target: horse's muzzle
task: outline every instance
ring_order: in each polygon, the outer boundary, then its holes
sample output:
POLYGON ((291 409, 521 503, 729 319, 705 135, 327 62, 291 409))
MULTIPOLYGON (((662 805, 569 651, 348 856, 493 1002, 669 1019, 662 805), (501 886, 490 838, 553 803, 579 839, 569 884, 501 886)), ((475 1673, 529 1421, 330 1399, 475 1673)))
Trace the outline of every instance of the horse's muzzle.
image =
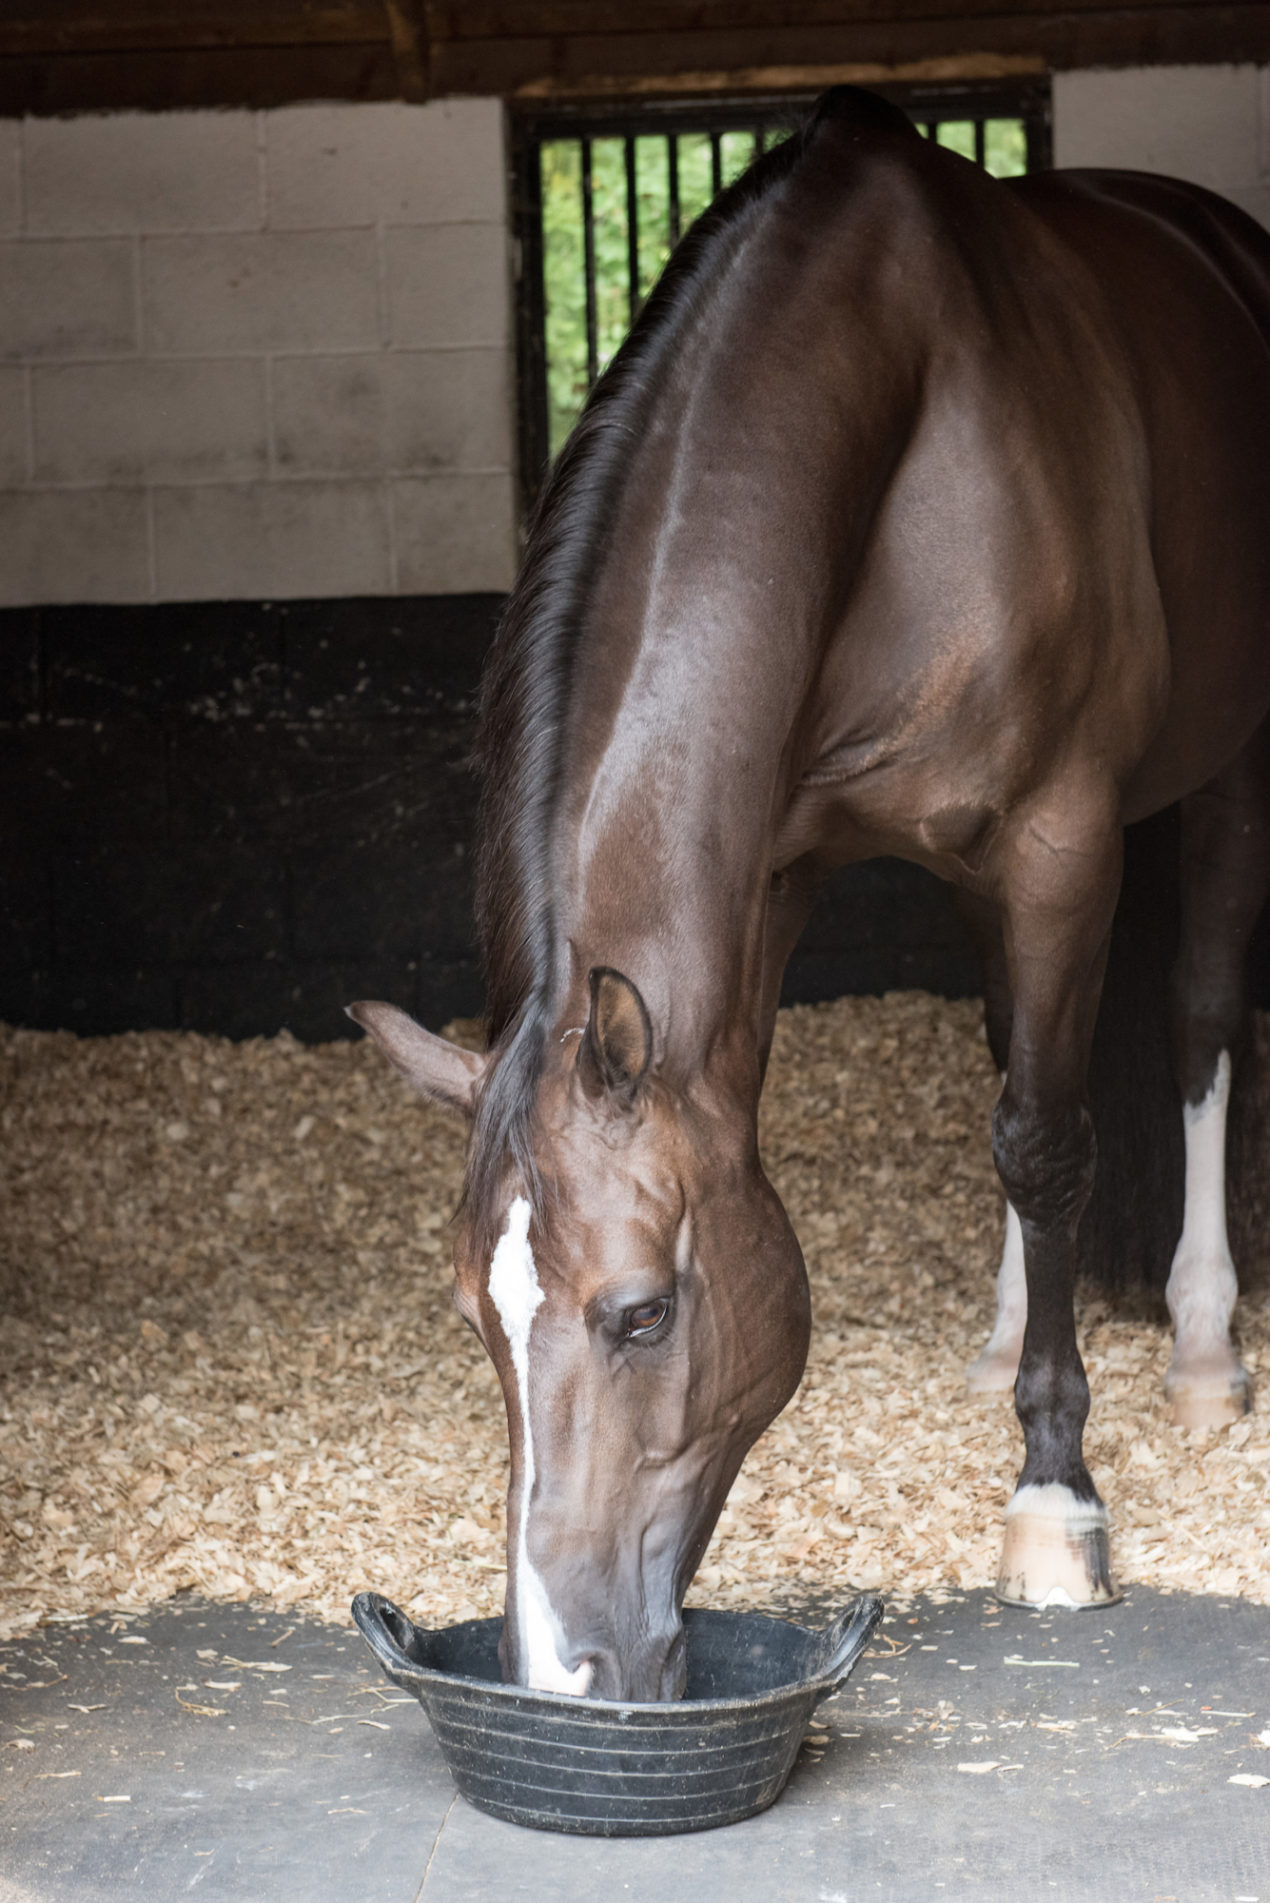
POLYGON ((591 1648, 586 1653, 593 1667, 588 1696, 637 1703, 672 1702, 683 1697, 686 1680, 686 1658, 682 1626, 677 1624, 673 1631, 625 1652, 615 1647, 591 1648))
MULTIPOLYGON (((673 1702, 683 1698, 686 1680, 686 1657, 682 1626, 677 1623, 671 1631, 625 1648, 612 1641, 577 1644, 560 1663, 561 1673, 572 1676, 583 1664, 591 1667, 584 1697, 635 1703, 673 1702)), ((525 1663, 509 1643, 506 1625, 499 1649, 506 1681, 525 1684, 529 1681, 525 1663)))

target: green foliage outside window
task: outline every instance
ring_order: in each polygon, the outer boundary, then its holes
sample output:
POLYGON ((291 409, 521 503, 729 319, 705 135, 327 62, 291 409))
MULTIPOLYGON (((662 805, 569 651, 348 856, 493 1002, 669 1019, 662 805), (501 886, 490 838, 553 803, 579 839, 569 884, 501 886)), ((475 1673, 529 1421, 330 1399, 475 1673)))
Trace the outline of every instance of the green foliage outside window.
MULTIPOLYGON (((1023 121, 1018 119, 990 119, 985 122, 985 169, 995 177, 1021 176, 1026 170, 1026 141, 1023 121)), ((938 143, 972 160, 975 156, 975 129, 973 121, 947 121, 937 124, 935 135, 938 143)))
MULTIPOLYGON (((541 148, 541 166, 548 400, 551 456, 558 453, 587 395, 586 305, 581 138, 546 141, 541 148)), ((602 371, 620 344, 634 315, 630 307, 625 140, 614 137, 591 141, 595 268, 597 366, 602 371)), ((635 138, 639 295, 641 303, 663 268, 671 252, 669 138, 658 133, 635 138)), ((711 141, 705 132, 673 135, 677 153, 681 234, 712 199, 711 141)), ((985 169, 999 177, 1021 174, 1026 168, 1025 132, 1021 119, 992 119, 985 123, 985 169)), ((756 154, 756 134, 737 130, 721 137, 721 173, 725 187, 747 167, 756 154)), ((948 121, 936 126, 937 142, 973 160, 976 130, 972 121, 948 121)), ((770 146, 789 134, 781 128, 766 135, 770 146)))
MULTIPOLYGON (((541 150, 547 370, 551 455, 557 454, 587 394, 586 310, 581 139, 546 141, 541 150)), ((634 314, 630 308, 625 140, 601 137, 591 142, 598 370, 604 368, 624 338, 634 314)), ((635 138, 639 301, 645 298, 671 254, 669 140, 660 134, 635 138)), ((705 133, 676 136, 681 234, 706 208, 713 197, 711 141, 705 133)), ((757 150, 752 132, 725 132, 721 139, 721 174, 725 187, 750 164, 757 150)))

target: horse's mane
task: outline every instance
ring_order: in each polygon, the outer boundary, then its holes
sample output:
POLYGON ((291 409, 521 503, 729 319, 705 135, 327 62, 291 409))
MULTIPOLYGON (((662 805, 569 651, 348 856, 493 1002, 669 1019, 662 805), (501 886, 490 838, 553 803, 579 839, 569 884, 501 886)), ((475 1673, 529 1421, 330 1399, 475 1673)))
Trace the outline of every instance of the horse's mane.
POLYGON ((622 347, 596 385, 547 482, 529 527, 525 559, 506 606, 484 675, 477 753, 482 785, 478 825, 477 921, 485 979, 487 1030, 493 1058, 474 1122, 463 1203, 481 1231, 492 1215, 494 1196, 506 1159, 513 1161, 537 1210, 543 1194, 531 1146, 532 1118, 555 987, 551 839, 560 781, 563 730, 569 704, 574 661, 607 528, 613 519, 631 452, 660 384, 656 372, 761 206, 798 163, 820 123, 831 117, 912 130, 896 107, 845 86, 826 95, 804 125, 783 144, 761 157, 699 217, 676 250, 622 347))

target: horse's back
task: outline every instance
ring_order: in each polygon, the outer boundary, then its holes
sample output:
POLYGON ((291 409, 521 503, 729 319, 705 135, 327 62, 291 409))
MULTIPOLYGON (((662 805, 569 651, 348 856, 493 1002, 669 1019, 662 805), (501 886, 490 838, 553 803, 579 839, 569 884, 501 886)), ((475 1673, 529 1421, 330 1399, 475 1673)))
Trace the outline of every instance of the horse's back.
POLYGON ((1204 768, 1232 757, 1270 704, 1270 371, 1270 234, 1243 210, 1200 186, 1146 174, 1073 170, 1023 196, 1079 243, 1099 273, 1099 285, 1131 356, 1150 456, 1152 545, 1173 661, 1172 703, 1128 795, 1130 816, 1148 812, 1207 777, 1204 768))
POLYGON ((1270 702, 1270 235, 1239 207, 1196 185, 1148 174, 1073 170, 1020 181, 1014 192, 1095 273, 1099 293, 1132 368, 1131 395, 1140 419, 1150 463, 1150 541, 1171 650, 1172 686, 1169 709, 1129 789, 1130 818, 1155 809, 1204 780, 1242 745, 1270 702))
POLYGON ((1075 168, 1033 175, 1010 183, 1011 192, 1043 217, 1054 218, 1063 199, 1072 206, 1103 207, 1153 232, 1163 258, 1175 258, 1184 250, 1201 259, 1243 305, 1264 336, 1270 337, 1270 232, 1235 203, 1199 185, 1160 174, 1109 169, 1075 168))

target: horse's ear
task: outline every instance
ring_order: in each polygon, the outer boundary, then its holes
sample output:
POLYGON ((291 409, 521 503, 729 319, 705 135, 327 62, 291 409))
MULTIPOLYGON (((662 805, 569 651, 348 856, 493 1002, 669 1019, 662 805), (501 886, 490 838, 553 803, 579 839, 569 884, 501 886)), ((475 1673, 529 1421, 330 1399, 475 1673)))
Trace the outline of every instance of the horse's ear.
POLYGON ((369 1035, 410 1085, 437 1103, 472 1117, 489 1058, 465 1049, 425 1030, 400 1008, 385 1002, 360 1001, 346 1006, 346 1014, 369 1035))
POLYGON ((636 986, 619 972, 607 967, 594 967, 589 974, 590 1012, 578 1059, 579 1075, 589 1095, 605 1094, 627 1105, 631 1104, 653 1060, 652 1029, 648 1011, 636 986))

